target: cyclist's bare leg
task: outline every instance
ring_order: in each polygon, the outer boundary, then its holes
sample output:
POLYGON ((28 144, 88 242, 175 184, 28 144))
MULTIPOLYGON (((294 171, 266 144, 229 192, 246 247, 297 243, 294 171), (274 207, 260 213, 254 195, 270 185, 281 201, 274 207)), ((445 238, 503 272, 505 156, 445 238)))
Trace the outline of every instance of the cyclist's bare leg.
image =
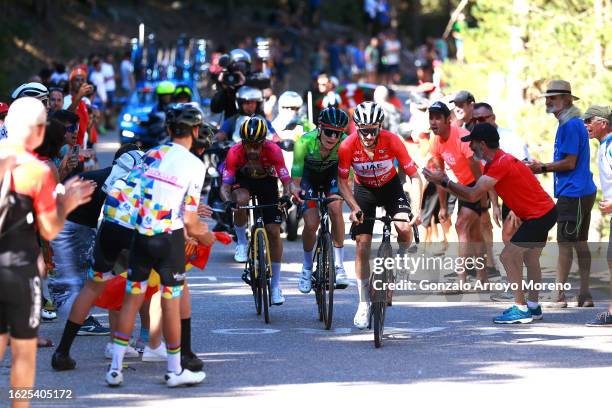
POLYGON ((280 235, 280 224, 267 224, 265 227, 269 241, 272 272, 271 285, 272 289, 278 288, 280 284, 280 269, 283 251, 283 247, 280 235))
POLYGON ((313 250, 315 245, 316 239, 316 233, 319 225, 320 219, 318 211, 316 208, 310 208, 303 212, 304 226, 302 234, 303 245, 303 249, 305 252, 309 252, 313 250))
MULTIPOLYGON (((238 206, 245 206, 249 204, 250 194, 248 190, 243 188, 232 191, 232 199, 236 202, 238 206)), ((246 225, 248 219, 246 210, 239 210, 234 213, 234 225, 241 227, 246 225)))
POLYGON ((368 234, 361 234, 356 236, 356 247, 355 270, 356 276, 358 283, 359 294, 360 302, 369 302, 370 300, 369 286, 370 272, 370 266, 369 262, 370 258, 371 250, 372 235, 368 234))
MULTIPOLYGON (((162 298, 161 302, 162 316, 162 325, 164 337, 166 341, 166 346, 168 350, 168 371, 172 371, 170 357, 170 349, 178 347, 180 350, 181 340, 180 304, 180 296, 170 299, 166 298, 162 298)), ((180 363, 177 368, 176 366, 173 370, 180 370, 180 363)), ((180 361, 180 353, 179 355, 179 363, 180 361)))
MULTIPOLYGON (((331 221, 331 228, 333 240, 334 247, 339 248, 344 246, 345 229, 345 225, 344 220, 342 213, 343 205, 343 201, 336 201, 329 204, 328 207, 329 212, 331 221)), ((335 195, 331 197, 336 197, 335 195)))
MULTIPOLYGON (((14 388, 31 388, 34 384, 36 368, 37 339, 18 339, 11 336, 11 349, 12 357, 10 375, 10 385, 14 388)), ((29 401, 14 401, 11 407, 29 407, 29 401)), ((6 345, 6 335, 2 335, 0 339, 6 345)))
POLYGON ((113 358, 111 368, 115 370, 122 370, 123 352, 118 351, 118 346, 125 350, 130 335, 133 329, 136 316, 144 300, 146 288, 146 280, 144 283, 145 290, 141 293, 138 294, 126 293, 119 317, 119 321, 117 325, 117 330, 114 335, 116 338, 114 339, 113 358), (125 341, 125 346, 119 346, 122 341, 125 341))
POLYGON ((394 222, 394 226, 398 235, 397 238, 398 245, 400 249, 399 253, 405 253, 409 247, 412 241, 413 237, 412 227, 408 223, 409 218, 407 213, 398 213, 392 218, 399 219, 405 219, 407 222, 394 222))
POLYGON ((155 349, 159 347, 161 343, 162 334, 161 319, 162 321, 161 306, 161 290, 155 293, 150 299, 150 306, 148 310, 149 320, 149 340, 148 344, 150 348, 155 349))

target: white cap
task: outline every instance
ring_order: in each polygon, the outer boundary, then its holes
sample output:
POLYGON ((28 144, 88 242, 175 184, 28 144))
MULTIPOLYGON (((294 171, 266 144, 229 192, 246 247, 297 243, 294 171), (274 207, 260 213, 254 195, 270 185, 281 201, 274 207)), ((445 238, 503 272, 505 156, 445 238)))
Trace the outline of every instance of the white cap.
POLYGON ((5 121, 9 141, 21 143, 25 141, 31 134, 32 128, 38 125, 45 124, 47 117, 46 109, 41 101, 33 97, 23 97, 14 101, 10 106, 5 121))

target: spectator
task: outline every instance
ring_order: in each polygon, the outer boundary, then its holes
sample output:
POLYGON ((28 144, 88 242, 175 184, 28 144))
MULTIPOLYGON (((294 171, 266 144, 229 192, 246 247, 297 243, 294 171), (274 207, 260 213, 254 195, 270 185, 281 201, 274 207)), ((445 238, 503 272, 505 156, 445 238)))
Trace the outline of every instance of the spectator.
POLYGON ((67 74, 65 65, 61 63, 56 63, 55 65, 55 69, 50 78, 50 82, 53 83, 59 83, 62 81, 68 81, 68 74, 67 74))
MULTIPOLYGON (((577 252, 580 280, 580 290, 577 301, 579 307, 590 307, 594 306, 589 287, 589 280, 591 265, 591 255, 587 242, 592 208, 594 204, 597 191, 590 168, 590 151, 588 133, 580 117, 580 110, 572 104, 578 98, 571 93, 571 86, 569 82, 561 80, 553 80, 548 83, 547 90, 543 95, 546 99, 546 112, 554 114, 559 122, 554 143, 554 161, 546 164, 534 160, 528 165, 535 174, 554 172, 554 195, 558 199, 556 204, 558 213, 557 238, 559 246, 559 254, 557 268, 557 282, 564 285, 567 281, 573 258, 573 249, 577 252)), ((559 291, 556 297, 547 307, 567 308, 567 301, 564 291, 559 291)))
POLYGON ((100 58, 93 58, 92 63, 93 71, 91 72, 90 79, 92 83, 96 88, 96 96, 93 101, 97 100, 101 102, 102 106, 106 105, 108 101, 108 96, 106 88, 106 81, 105 76, 102 70, 102 64, 100 58))
POLYGON ((93 86, 86 83, 87 71, 80 67, 72 70, 69 79, 69 86, 70 94, 64 97, 64 109, 70 110, 79 116, 79 127, 77 135, 77 144, 83 147, 85 137, 89 124, 89 116, 87 106, 88 96, 93 95, 93 86))
POLYGON ((122 87, 124 92, 129 95, 135 88, 134 67, 131 61, 131 56, 130 52, 126 52, 123 57, 120 67, 121 81, 122 87))
POLYGON ((46 109, 41 102, 31 97, 23 97, 13 103, 7 115, 8 141, 0 147, 2 156, 16 156, 18 165, 11 171, 12 182, 10 194, 28 199, 16 199, 17 203, 8 214, 5 225, 13 228, 4 229, 0 242, 0 314, 10 318, 2 320, 0 327, 0 359, 3 358, 10 331, 12 356, 10 380, 10 387, 28 389, 34 386, 36 359, 36 349, 41 299, 40 291, 41 283, 37 264, 40 251, 37 242, 37 233, 46 240, 52 240, 62 228, 66 215, 80 205, 88 202, 94 189, 90 183, 75 179, 64 185, 64 194, 56 194, 56 182, 50 168, 37 159, 32 153, 43 141, 45 131, 46 109), (33 217, 34 223, 26 222, 33 217))
POLYGON ((463 63, 465 61, 464 46, 464 38, 463 36, 467 27, 465 14, 460 13, 457 20, 453 25, 451 33, 455 43, 456 58, 459 63, 463 63))
POLYGON ((474 96, 468 91, 463 90, 458 92, 453 98, 451 102, 454 106, 453 112, 455 116, 455 125, 459 127, 465 128, 469 130, 473 127, 472 118, 475 100, 474 96))
MULTIPOLYGON (((599 141, 600 145, 598 156, 598 164, 601 188, 602 190, 602 199, 599 203, 599 207, 603 214, 607 216, 612 215, 612 118, 611 107, 594 105, 589 107, 582 117, 590 137, 599 141)), ((608 307, 608 311, 598 315, 592 320, 587 323, 587 326, 599 327, 604 326, 612 326, 612 301, 608 307)), ((612 234, 609 233, 609 241, 607 253, 607 261, 610 272, 612 275, 612 234)), ((612 217, 610 220, 611 232, 612 230, 612 217)), ((612 292, 612 281, 611 283, 611 294, 612 292)))
POLYGON ((385 77, 384 80, 385 84, 393 84, 399 82, 399 66, 400 60, 401 44, 396 35, 395 31, 389 30, 383 42, 383 49, 381 61, 384 66, 385 77))
POLYGON ((79 117, 73 112, 66 110, 59 110, 52 115, 51 118, 59 121, 63 124, 65 131, 63 145, 60 150, 58 160, 54 163, 58 168, 59 176, 59 180, 62 181, 83 171, 83 163, 79 161, 79 150, 77 143, 77 136, 79 124, 79 117))
POLYGON ((57 88, 50 88, 49 93, 49 114, 63 109, 64 99, 64 95, 61 89, 57 88))
POLYGON ((6 129, 4 124, 5 118, 8 112, 9 108, 8 104, 4 103, 5 102, 0 102, 0 141, 6 138, 7 134, 6 129))
POLYGON ((104 78, 105 89, 107 96, 107 102, 104 110, 105 114, 105 128, 110 130, 115 129, 111 121, 114 105, 116 87, 114 63, 114 58, 113 54, 109 52, 102 63, 101 68, 104 78))
POLYGON ((401 118, 400 112, 389 100, 389 91, 384 85, 380 85, 375 88, 373 96, 373 101, 383 109, 384 113, 384 120, 382 125, 383 129, 387 130, 395 134, 399 134, 399 126, 401 118))
POLYGON ((372 37, 368 45, 365 49, 364 53, 365 63, 366 81, 370 83, 378 83, 377 72, 380 61, 379 42, 378 37, 372 37))

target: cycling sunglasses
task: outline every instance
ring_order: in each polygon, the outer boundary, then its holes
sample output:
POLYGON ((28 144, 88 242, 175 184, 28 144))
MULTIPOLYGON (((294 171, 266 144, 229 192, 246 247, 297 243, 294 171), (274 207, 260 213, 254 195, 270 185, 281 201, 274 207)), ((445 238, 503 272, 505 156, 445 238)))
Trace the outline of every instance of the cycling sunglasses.
POLYGON ((322 131, 325 136, 331 138, 338 138, 341 136, 342 132, 334 129, 328 128, 322 128, 322 131))
POLYGON ((371 135, 369 136, 376 136, 379 134, 380 130, 379 126, 374 128, 358 128, 359 133, 360 133, 365 136, 371 135))

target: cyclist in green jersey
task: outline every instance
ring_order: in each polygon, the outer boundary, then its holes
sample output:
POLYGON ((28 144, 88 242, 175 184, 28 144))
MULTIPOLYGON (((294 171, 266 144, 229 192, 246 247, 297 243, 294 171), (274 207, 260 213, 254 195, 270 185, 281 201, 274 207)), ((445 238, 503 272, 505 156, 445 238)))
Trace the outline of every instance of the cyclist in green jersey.
MULTIPOLYGON (((338 150, 341 141, 348 137, 344 132, 348 123, 348 115, 343 111, 334 107, 329 107, 320 112, 317 129, 304 134, 296 143, 294 147, 294 155, 291 175, 296 185, 300 185, 302 193, 308 197, 316 196, 319 191, 323 191, 327 197, 340 197, 338 187, 338 150)), ((303 293, 307 293, 311 290, 314 248, 316 240, 316 234, 319 223, 319 215, 315 202, 303 201, 300 197, 296 196, 297 201, 302 205, 304 222, 304 228, 302 233, 303 243, 303 262, 302 275, 298 284, 298 289, 303 293)), ((336 273, 336 288, 343 289, 348 286, 348 281, 343 264, 343 246, 345 227, 342 215, 342 201, 336 201, 328 205, 332 226, 332 232, 336 273)))

